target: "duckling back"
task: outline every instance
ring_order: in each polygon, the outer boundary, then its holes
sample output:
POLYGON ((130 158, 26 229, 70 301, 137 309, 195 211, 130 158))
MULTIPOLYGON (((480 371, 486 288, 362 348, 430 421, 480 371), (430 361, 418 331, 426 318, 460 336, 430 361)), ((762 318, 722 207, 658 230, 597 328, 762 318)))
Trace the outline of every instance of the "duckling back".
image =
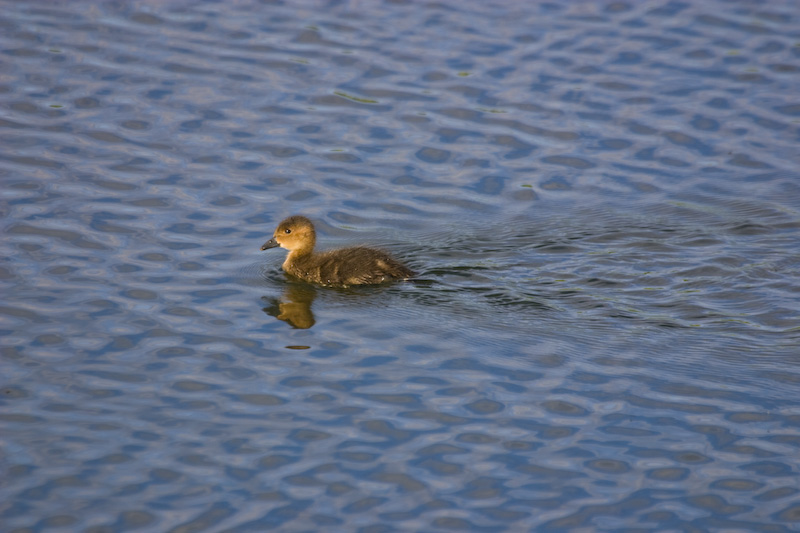
POLYGON ((288 257, 282 268, 287 272, 304 280, 325 285, 336 285, 341 286, 371 284, 376 284, 391 280, 406 279, 414 275, 411 270, 383 251, 365 247, 353 247, 297 257, 288 257))

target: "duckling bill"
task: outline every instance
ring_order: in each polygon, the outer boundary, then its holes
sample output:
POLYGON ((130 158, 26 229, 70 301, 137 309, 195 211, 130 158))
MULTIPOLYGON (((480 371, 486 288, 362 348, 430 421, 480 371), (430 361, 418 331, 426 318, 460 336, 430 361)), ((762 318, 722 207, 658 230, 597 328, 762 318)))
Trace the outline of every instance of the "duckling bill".
POLYGON ((411 270, 383 251, 365 247, 353 247, 323 252, 315 252, 316 236, 315 229, 311 221, 306 217, 295 215, 287 218, 278 225, 271 239, 262 245, 261 251, 280 246, 290 251, 281 267, 285 272, 306 281, 323 285, 336 285, 341 286, 375 284, 391 280, 407 279, 415 274, 411 270))

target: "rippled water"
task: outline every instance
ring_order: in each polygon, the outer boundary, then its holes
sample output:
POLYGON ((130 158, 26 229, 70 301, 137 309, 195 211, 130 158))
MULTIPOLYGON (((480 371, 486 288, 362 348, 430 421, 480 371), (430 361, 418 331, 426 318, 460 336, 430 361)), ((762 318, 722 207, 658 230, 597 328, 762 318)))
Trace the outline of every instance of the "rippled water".
POLYGON ((260 531, 797 530, 800 520, 800 9, 796 2, 475 2, 286 2, 0 2, 0 170, 2 202, 0 437, 0 531, 260 531), (421 273, 413 283, 329 290, 285 279, 279 268, 284 251, 258 249, 280 219, 296 212, 315 219, 323 246, 369 243, 389 250, 421 273))

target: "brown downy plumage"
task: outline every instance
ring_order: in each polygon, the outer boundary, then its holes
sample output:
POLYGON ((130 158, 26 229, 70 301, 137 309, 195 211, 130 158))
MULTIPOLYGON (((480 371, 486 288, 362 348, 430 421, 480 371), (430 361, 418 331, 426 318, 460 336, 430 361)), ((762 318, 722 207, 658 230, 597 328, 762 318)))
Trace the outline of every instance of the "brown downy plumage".
POLYGON ((353 285, 375 284, 394 279, 406 279, 414 275, 412 271, 383 251, 364 247, 354 247, 315 253, 316 234, 312 222, 306 217, 295 215, 287 218, 279 224, 272 238, 260 248, 264 250, 279 246, 290 250, 282 266, 284 271, 303 280, 324 285, 346 286, 353 285))

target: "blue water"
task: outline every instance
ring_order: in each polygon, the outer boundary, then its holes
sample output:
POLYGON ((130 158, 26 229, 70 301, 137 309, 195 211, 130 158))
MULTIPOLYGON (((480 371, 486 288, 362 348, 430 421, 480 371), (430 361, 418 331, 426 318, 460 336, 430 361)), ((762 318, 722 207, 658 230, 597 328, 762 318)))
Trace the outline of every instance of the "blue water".
POLYGON ((0 292, 0 532, 233 531, 797 531, 800 518, 800 8, 795 2, 313 2, 97 2, 0 2, 0 292), (314 287, 283 276, 284 250, 259 251, 282 217, 301 213, 315 221, 321 247, 367 244, 384 248, 420 273, 413 282, 344 289, 314 287))

